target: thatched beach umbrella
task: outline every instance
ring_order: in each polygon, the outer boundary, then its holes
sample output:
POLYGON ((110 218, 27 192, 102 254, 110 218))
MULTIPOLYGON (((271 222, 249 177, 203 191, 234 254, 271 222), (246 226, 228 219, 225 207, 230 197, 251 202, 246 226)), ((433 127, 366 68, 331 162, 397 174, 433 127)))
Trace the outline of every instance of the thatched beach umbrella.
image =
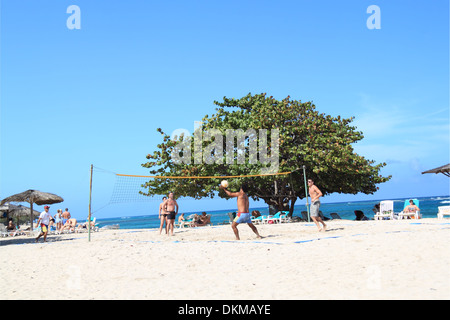
MULTIPOLYGON (((25 206, 19 205, 15 205, 8 203, 5 204, 0 206, 0 212, 2 212, 6 213, 8 219, 9 218, 23 216, 28 216, 30 213, 30 208, 25 206)), ((36 217, 40 215, 40 211, 33 210, 33 217, 36 217)))
POLYGON ((7 202, 26 202, 30 203, 30 225, 33 230, 33 204, 35 203, 39 205, 58 203, 63 202, 63 198, 51 193, 42 192, 37 190, 28 190, 18 194, 13 195, 2 200, 0 204, 1 205, 7 202))
MULTIPOLYGON (((17 206, 16 206, 9 211, 9 215, 10 217, 27 216, 31 213, 31 208, 25 206, 19 205, 17 206)), ((39 217, 40 213, 39 211, 35 210, 32 211, 33 218, 39 217)))
POLYGON ((0 205, 0 217, 9 219, 10 212, 12 209, 17 207, 18 206, 9 203, 5 203, 5 204, 0 205))
POLYGON ((450 162, 449 164, 436 168, 422 172, 422 174, 429 173, 434 173, 436 174, 441 173, 447 176, 448 177, 450 177, 450 162))

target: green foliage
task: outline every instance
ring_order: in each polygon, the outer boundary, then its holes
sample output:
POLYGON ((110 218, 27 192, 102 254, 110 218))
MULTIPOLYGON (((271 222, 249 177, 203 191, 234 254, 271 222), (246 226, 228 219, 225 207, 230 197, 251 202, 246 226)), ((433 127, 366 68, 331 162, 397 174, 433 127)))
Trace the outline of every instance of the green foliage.
MULTIPOLYGON (((354 118, 345 119, 319 113, 311 102, 304 103, 286 98, 280 101, 262 94, 248 95, 240 99, 223 98, 223 102, 213 102, 218 106, 215 114, 203 118, 203 133, 219 130, 225 138, 227 129, 257 129, 279 130, 279 172, 295 171, 290 175, 282 175, 263 177, 229 179, 231 190, 238 190, 241 183, 245 181, 250 185, 249 195, 255 199, 263 199, 266 203, 275 205, 280 209, 290 201, 291 209, 297 198, 305 198, 303 170, 295 170, 305 165, 307 177, 313 179, 324 195, 336 192, 354 194, 359 193, 372 194, 378 189, 375 185, 388 181, 390 177, 383 177, 378 173, 385 163, 378 164, 355 153, 351 145, 363 139, 363 134, 350 125, 354 118)), ((181 137, 174 141, 159 128, 164 140, 153 153, 147 155, 148 162, 141 165, 150 169, 150 174, 168 176, 217 176, 258 174, 266 165, 259 163, 250 163, 247 155, 244 164, 238 164, 234 153, 235 162, 231 164, 226 163, 225 156, 226 147, 224 142, 222 163, 194 163, 194 152, 191 152, 191 164, 175 164, 171 156, 175 146, 184 143, 191 143, 191 150, 195 150, 193 137, 181 137)), ((148 182, 145 186, 148 190, 147 195, 166 194, 169 190, 174 191, 177 196, 189 196, 197 199, 217 196, 219 179, 156 179, 148 182)), ((203 150, 216 140, 207 138, 202 144, 203 150)), ((273 144, 268 133, 268 152, 270 153, 273 144)), ((248 152, 248 137, 244 145, 248 152)), ((219 197, 225 197, 225 193, 219 192, 219 197)))

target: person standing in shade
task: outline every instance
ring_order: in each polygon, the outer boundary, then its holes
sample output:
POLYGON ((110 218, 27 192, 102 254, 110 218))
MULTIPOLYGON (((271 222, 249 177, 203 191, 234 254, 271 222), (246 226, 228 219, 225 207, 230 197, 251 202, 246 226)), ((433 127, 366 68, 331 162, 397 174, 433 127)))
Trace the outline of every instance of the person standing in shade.
POLYGON ((311 217, 314 222, 319 229, 319 231, 326 231, 326 225, 323 221, 319 214, 320 202, 320 197, 323 196, 323 195, 319 188, 315 185, 313 180, 312 179, 308 179, 309 194, 311 198, 311 217), (322 229, 320 226, 320 222, 323 226, 322 229))
POLYGON ((257 236, 258 240, 262 238, 258 232, 257 228, 253 224, 251 220, 251 215, 249 211, 249 200, 247 195, 248 187, 246 184, 242 184, 240 191, 236 192, 231 192, 221 185, 218 187, 221 189, 230 197, 237 197, 237 204, 238 212, 236 216, 231 225, 237 240, 240 240, 239 233, 237 227, 239 223, 247 223, 248 225, 257 236))

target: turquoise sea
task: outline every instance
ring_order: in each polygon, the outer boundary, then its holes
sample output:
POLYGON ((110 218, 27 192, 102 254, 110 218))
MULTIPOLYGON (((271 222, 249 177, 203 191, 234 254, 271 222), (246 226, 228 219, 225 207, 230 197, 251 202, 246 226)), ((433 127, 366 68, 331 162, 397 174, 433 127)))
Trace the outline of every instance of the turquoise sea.
MULTIPOLYGON (((375 204, 379 203, 381 200, 371 200, 369 201, 341 202, 333 203, 322 203, 320 208, 325 217, 330 218, 330 213, 335 212, 343 219, 351 220, 355 219, 354 210, 361 210, 369 218, 373 218, 374 214, 372 210, 375 204)), ((160 223, 157 215, 144 215, 142 216, 122 217, 97 219, 100 228, 105 226, 118 224, 120 229, 134 229, 159 228, 160 223)), ((438 210, 438 206, 450 205, 450 195, 445 196, 438 196, 417 198, 420 203, 419 205, 423 218, 436 218, 438 210)), ((228 212, 235 211, 232 209, 228 210, 206 211, 208 215, 211 214, 211 220, 213 225, 229 223, 228 212)), ((394 212, 398 212, 402 211, 406 197, 399 199, 382 199, 385 200, 394 200, 394 212)), ((306 204, 294 206, 294 216, 301 217, 301 211, 306 211, 306 204)), ((262 215, 269 215, 269 209, 266 205, 265 207, 251 207, 249 211, 259 210, 262 215)), ((185 213, 185 217, 193 213, 201 213, 199 212, 194 212, 190 213, 185 213)))

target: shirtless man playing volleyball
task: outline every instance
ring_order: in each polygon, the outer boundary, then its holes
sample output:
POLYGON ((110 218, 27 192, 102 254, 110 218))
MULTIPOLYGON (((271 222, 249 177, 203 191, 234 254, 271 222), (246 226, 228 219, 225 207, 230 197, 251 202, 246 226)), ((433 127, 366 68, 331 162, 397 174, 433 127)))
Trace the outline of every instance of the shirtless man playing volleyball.
POLYGON ((238 231, 237 227, 239 223, 247 223, 248 225, 257 236, 258 240, 262 238, 259 234, 257 229, 252 223, 251 219, 251 215, 249 212, 249 202, 247 194, 248 188, 246 184, 243 184, 239 192, 231 192, 221 185, 219 187, 230 197, 237 197, 237 204, 238 212, 231 226, 233 230, 236 237, 236 240, 240 240, 238 231))

